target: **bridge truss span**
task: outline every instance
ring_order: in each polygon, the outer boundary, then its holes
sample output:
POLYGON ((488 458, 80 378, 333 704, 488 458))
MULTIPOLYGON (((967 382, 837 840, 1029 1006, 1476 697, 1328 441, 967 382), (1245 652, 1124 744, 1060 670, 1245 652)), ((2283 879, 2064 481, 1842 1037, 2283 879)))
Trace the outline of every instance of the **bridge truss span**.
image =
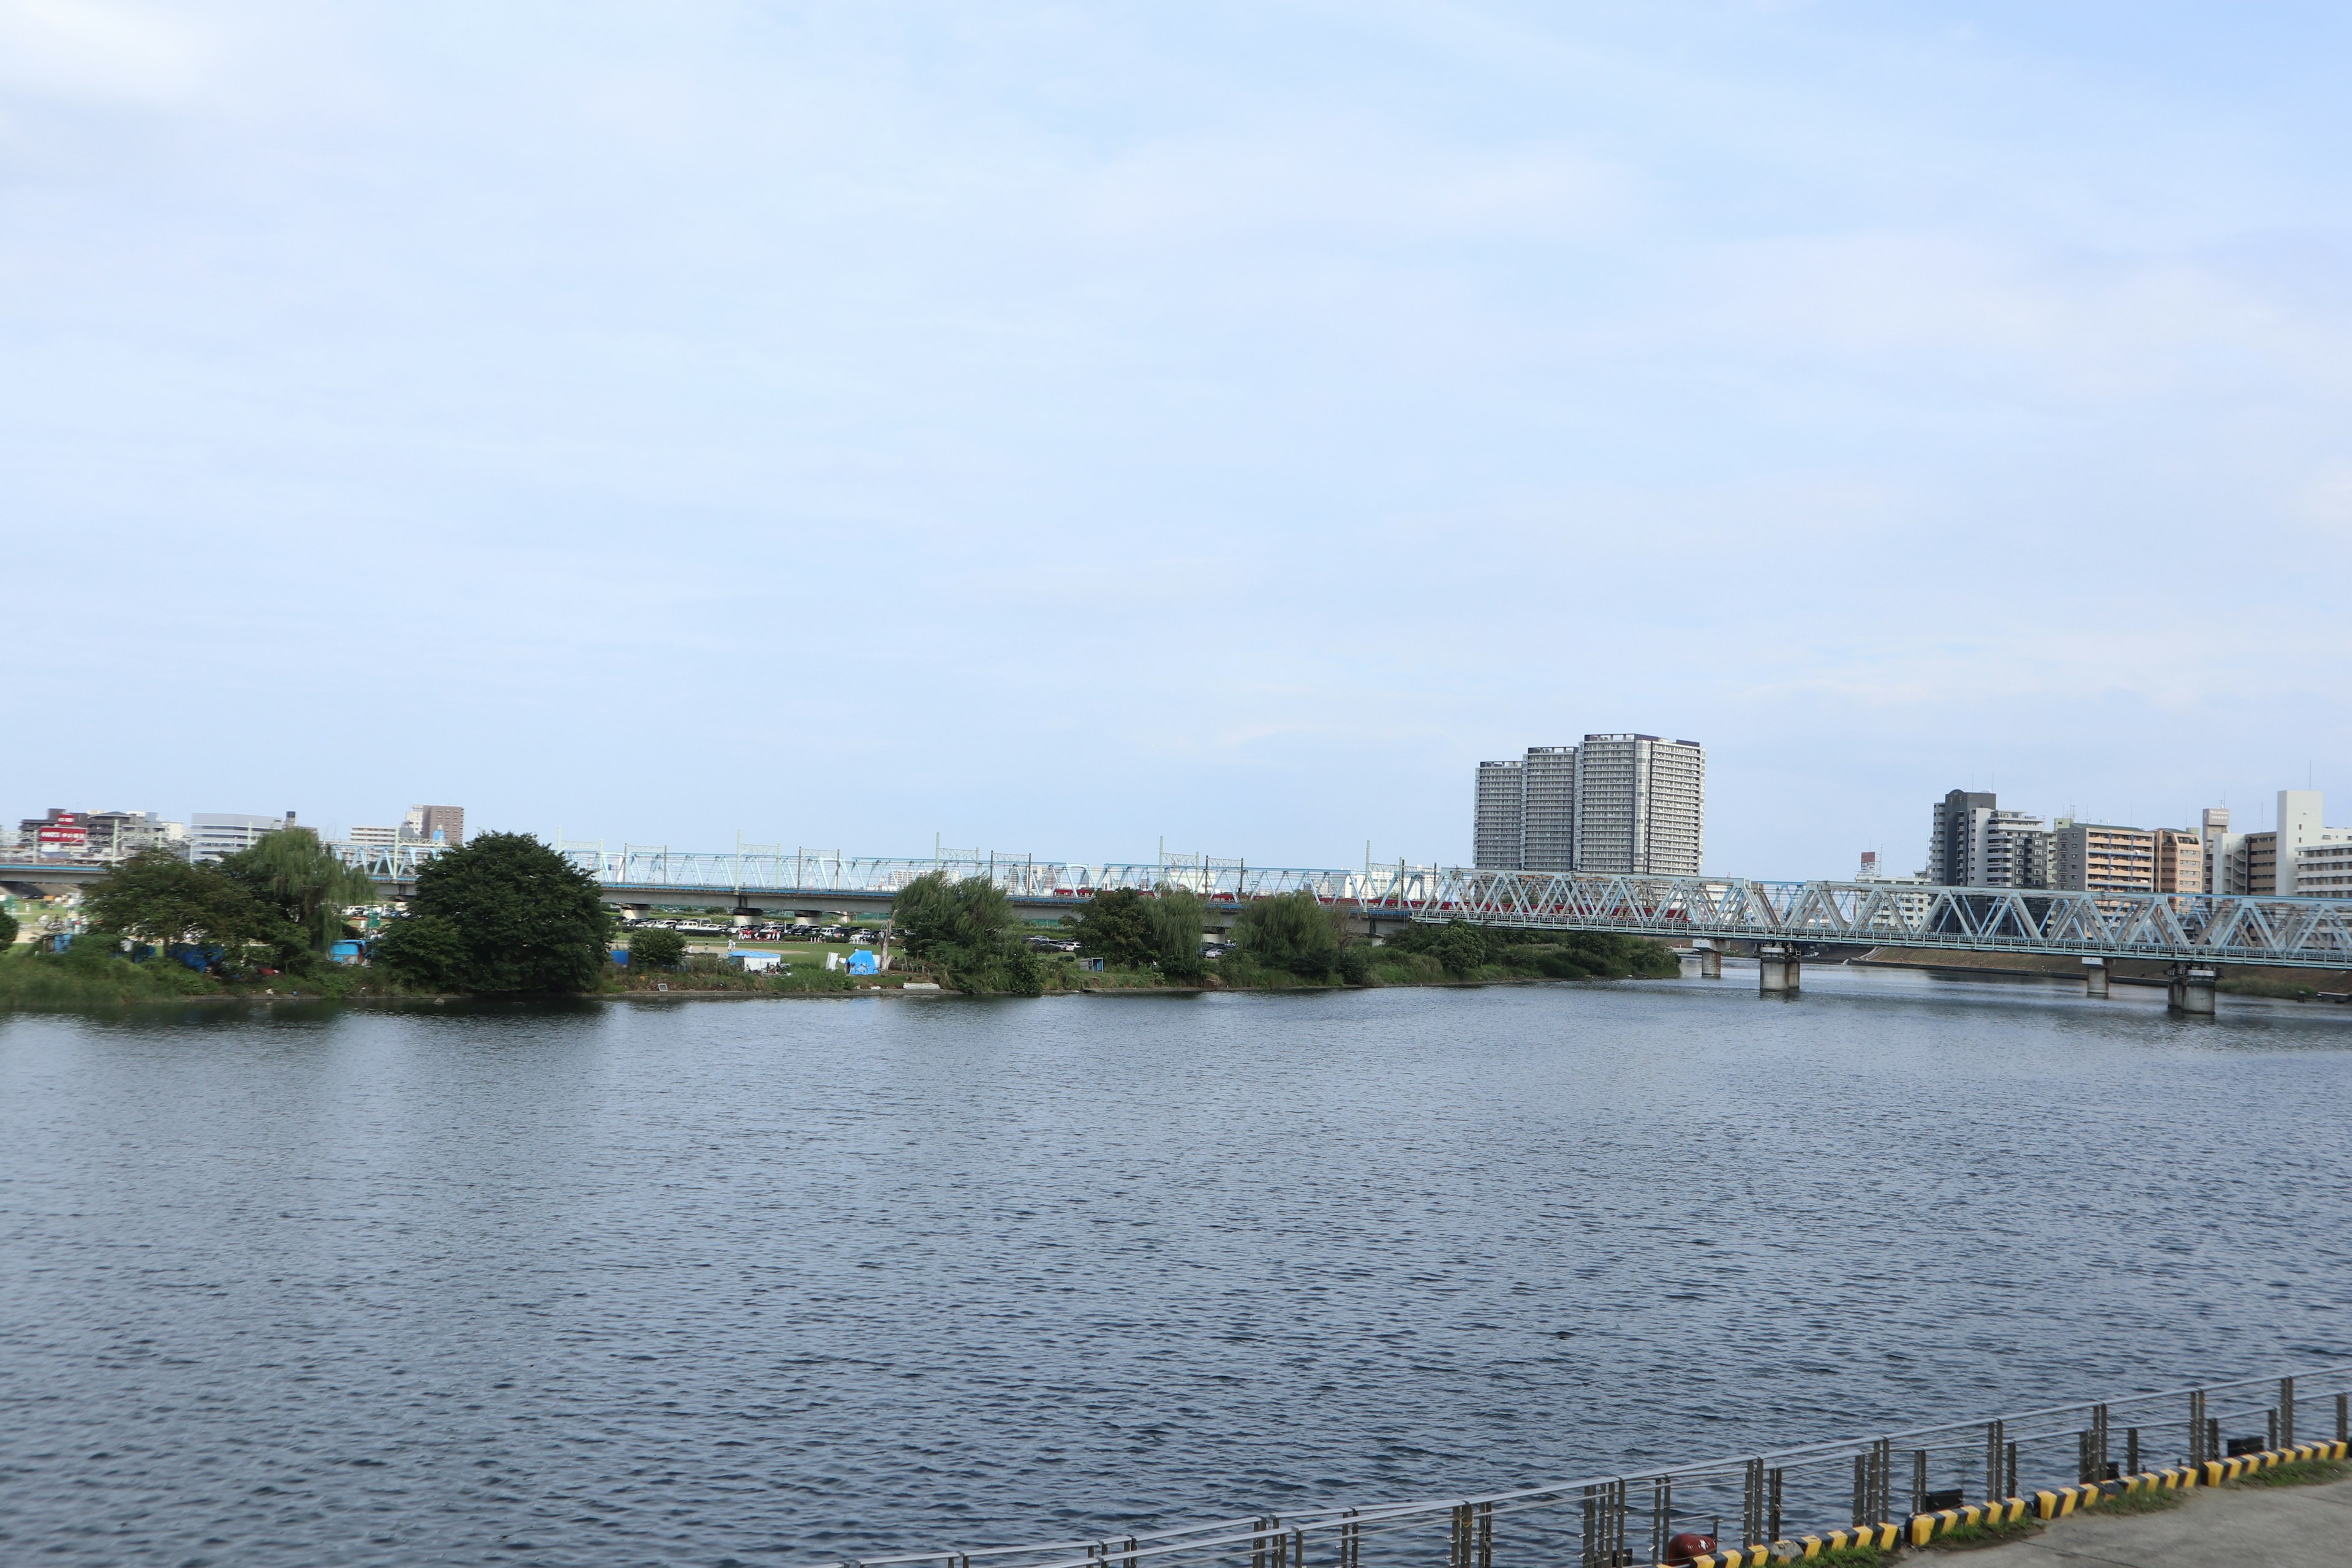
POLYGON ((1435 907, 1416 916, 1532 929, 1614 932, 1655 937, 2130 958, 2194 964, 2230 963, 2314 968, 2352 968, 2352 900, 2236 895, 2125 893, 1945 887, 1879 882, 1810 882, 1455 869, 1442 874, 1435 907))

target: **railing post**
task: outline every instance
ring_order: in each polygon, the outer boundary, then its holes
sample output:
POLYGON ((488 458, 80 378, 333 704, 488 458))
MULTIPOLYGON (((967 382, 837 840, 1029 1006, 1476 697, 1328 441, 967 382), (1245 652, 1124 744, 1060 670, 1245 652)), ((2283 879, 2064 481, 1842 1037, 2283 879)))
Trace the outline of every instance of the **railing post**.
POLYGON ((1672 1533, 1672 1500, 1670 1478, 1660 1476, 1654 1483, 1654 1554, 1650 1562, 1662 1564, 1666 1555, 1666 1543, 1672 1533))
POLYGON ((2294 1447, 2296 1441, 2294 1378, 2289 1376, 2280 1379, 2279 1391, 2280 1431, 2278 1447, 2294 1447))
POLYGON ((2210 1458, 2206 1451, 2206 1431, 2205 1395, 2200 1390, 2189 1394, 2188 1458, 2192 1468, 2202 1464, 2210 1458))
POLYGON ((1770 1541, 1777 1542, 1782 1534, 1783 1514, 1782 1509, 1784 1468, 1775 1467, 1769 1473, 1769 1517, 1767 1532, 1770 1541))
POLYGON ((1988 1423, 1986 1439, 1985 1500, 1988 1504, 2000 1500, 2009 1494, 2003 1485, 2003 1445, 2005 1435, 2004 1423, 1997 1419, 1988 1423))

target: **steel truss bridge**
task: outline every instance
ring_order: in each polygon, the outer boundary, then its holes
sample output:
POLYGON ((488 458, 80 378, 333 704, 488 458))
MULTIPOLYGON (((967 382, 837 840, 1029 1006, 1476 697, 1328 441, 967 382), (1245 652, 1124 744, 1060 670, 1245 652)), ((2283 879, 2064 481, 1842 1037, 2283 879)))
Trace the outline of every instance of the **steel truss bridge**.
MULTIPOLYGON (((1770 881, 1742 879, 1484 870, 1399 865, 1342 869, 1266 867, 1196 856, 1132 863, 1075 863, 970 851, 923 858, 864 857, 751 844, 731 852, 562 843, 559 852, 601 883, 616 904, 723 903, 740 908, 877 908, 919 875, 982 876, 1031 911, 1071 910, 1102 890, 1171 887, 1192 890, 1225 919, 1250 900, 1303 890, 1376 931, 1382 922, 1466 921, 1496 927, 1638 935, 1677 942, 1740 942, 1790 950, 1838 946, 2056 955, 2201 966, 2230 964, 2352 970, 2352 900, 1958 888, 1889 882, 1770 881)), ((394 890, 407 887, 436 846, 339 847, 339 852, 394 890)))

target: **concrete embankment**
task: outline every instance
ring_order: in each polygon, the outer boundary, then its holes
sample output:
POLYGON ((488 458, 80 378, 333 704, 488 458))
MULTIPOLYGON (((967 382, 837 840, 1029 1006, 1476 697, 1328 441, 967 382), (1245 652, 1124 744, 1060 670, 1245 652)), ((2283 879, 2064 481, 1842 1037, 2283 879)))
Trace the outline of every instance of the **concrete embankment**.
POLYGON ((2177 1507, 2160 1512, 2137 1514, 2080 1513, 2056 1521, 2031 1538, 1971 1552, 1954 1563, 1958 1568, 2055 1568, 2062 1564, 2091 1564, 2113 1568, 2338 1568, 2352 1563, 2352 1479, 2303 1487, 2201 1488, 2186 1494, 2177 1507))
POLYGON ((1969 1563, 2015 1568, 2063 1562, 2102 1563, 2119 1568, 2250 1568, 2352 1563, 2352 1479, 2342 1479, 2352 1443, 2341 1438, 2134 1474, 2105 1482, 2050 1489, 1885 1522, 1686 1558, 1691 1568, 1756 1568, 1822 1559, 1874 1562, 1905 1548, 1933 1553, 1967 1550, 1969 1563))

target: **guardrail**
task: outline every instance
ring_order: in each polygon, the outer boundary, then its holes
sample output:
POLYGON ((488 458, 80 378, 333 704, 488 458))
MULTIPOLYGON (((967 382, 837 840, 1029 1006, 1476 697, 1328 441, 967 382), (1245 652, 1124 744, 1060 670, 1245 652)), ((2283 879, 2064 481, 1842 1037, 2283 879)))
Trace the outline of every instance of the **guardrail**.
POLYGON ((2072 1511, 2091 1488, 2112 1492, 2169 1467, 2188 1484, 2235 1475, 2232 1455, 2291 1456, 2302 1443, 2352 1441, 2352 1374, 2334 1367, 2284 1377, 2249 1378, 2142 1394, 1623 1474, 1560 1480, 1476 1495, 1267 1512, 1135 1533, 833 1560, 804 1568, 1199 1568, 1247 1562, 1250 1568, 1366 1568, 1367 1558, 1428 1565, 1443 1552, 1447 1568, 1496 1568, 1496 1563, 1607 1568, 1668 1562, 1675 1537, 1686 1531, 1717 1538, 1716 1564, 1751 1561, 1758 1548, 1892 1544, 1937 1515, 2072 1511))

